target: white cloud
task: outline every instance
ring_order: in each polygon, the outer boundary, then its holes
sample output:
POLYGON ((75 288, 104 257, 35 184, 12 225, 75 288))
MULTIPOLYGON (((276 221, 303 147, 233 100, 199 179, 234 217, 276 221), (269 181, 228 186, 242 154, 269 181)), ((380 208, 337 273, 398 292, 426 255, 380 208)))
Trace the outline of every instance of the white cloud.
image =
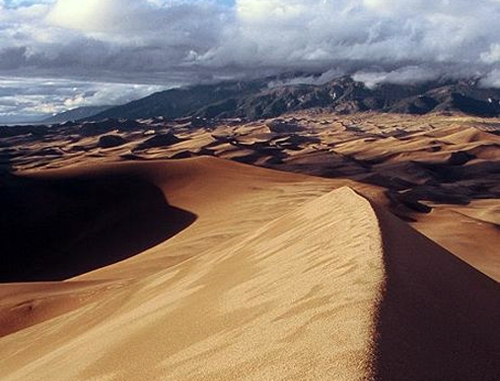
POLYGON ((60 79, 9 77, 0 77, 0 123, 8 123, 14 121, 33 121, 40 120, 49 115, 78 107, 89 106, 123 104, 155 92, 163 90, 168 87, 153 85, 139 85, 118 83, 88 82, 60 79))
POLYGON ((488 64, 492 64, 500 62, 500 43, 494 43, 490 45, 490 50, 481 54, 481 57, 482 61, 488 64))
POLYGON ((291 78, 274 80, 269 82, 268 85, 269 88, 277 87, 287 85, 298 85, 302 84, 317 85, 321 85, 325 84, 334 79, 345 75, 345 72, 339 69, 331 69, 319 75, 301 75, 295 76, 291 78))
POLYGON ((500 69, 496 69, 487 74, 481 81, 481 85, 485 87, 498 88, 500 88, 500 69))
POLYGON ((129 0, 122 1, 118 0, 85 0, 85 2, 70 0, 58 0, 52 8, 47 18, 48 22, 65 28, 86 31, 101 31, 112 30, 121 21, 120 18, 126 17, 133 3, 129 0))
POLYGON ((382 83, 401 84, 416 84, 436 79, 441 73, 435 69, 416 66, 410 66, 406 67, 402 67, 390 72, 380 71, 376 72, 364 71, 359 71, 352 76, 354 80, 365 83, 366 86, 373 89, 382 83))

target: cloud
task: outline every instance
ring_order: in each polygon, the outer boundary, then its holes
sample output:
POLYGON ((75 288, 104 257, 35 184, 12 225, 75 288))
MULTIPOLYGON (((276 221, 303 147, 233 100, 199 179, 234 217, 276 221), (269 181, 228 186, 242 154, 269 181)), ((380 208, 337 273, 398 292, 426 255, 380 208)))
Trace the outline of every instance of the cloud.
POLYGON ((375 65, 387 71, 414 64, 441 65, 469 64, 474 71, 480 66, 494 69, 498 63, 498 47, 500 43, 500 25, 495 21, 500 14, 500 1, 480 0, 473 3, 463 0, 401 0, 397 2, 384 0, 237 0, 232 8, 215 1, 115 0, 59 0, 50 4, 42 3, 0 10, 0 27, 8 37, 0 43, 0 69, 19 70, 31 69, 56 72, 69 76, 81 74, 105 78, 111 71, 115 77, 130 78, 133 73, 138 78, 154 76, 159 80, 168 81, 170 76, 211 75, 245 75, 261 71, 283 71, 296 69, 325 70, 336 68, 358 71, 375 65))
POLYGON ((410 66, 404 67, 388 72, 382 71, 375 72, 367 71, 362 71, 356 72, 353 76, 354 80, 365 83, 366 86, 373 89, 382 83, 399 84, 415 84, 436 79, 442 74, 437 70, 432 68, 416 66, 410 66))
POLYGON ((48 15, 47 21, 52 24, 71 29, 76 29, 84 31, 109 31, 114 29, 122 23, 122 20, 132 15, 134 1, 128 0, 123 1, 115 0, 86 0, 84 5, 73 0, 59 0, 54 5, 48 15))
POLYGON ((490 45, 490 47, 489 51, 482 53, 480 57, 482 61, 488 64, 492 64, 499 63, 500 61, 500 43, 494 43, 490 45))
POLYGON ((59 79, 8 77, 0 77, 0 123, 22 122, 39 121, 50 115, 78 107, 87 106, 123 104, 133 100, 167 88, 165 86, 116 83, 89 82, 59 79))
POLYGON ((500 88, 500 69, 495 69, 486 75, 481 81, 481 85, 488 88, 488 87, 499 88, 500 88))
POLYGON ((196 2, 192 3, 176 2, 163 3, 144 0, 88 0, 83 3, 76 0, 59 0, 52 4, 39 4, 0 11, 0 29, 10 37, 0 42, 0 69, 34 70, 46 73, 51 71, 66 76, 90 76, 101 79, 107 79, 111 71, 116 78, 128 78, 134 75, 139 82, 153 74, 160 80, 169 80, 168 72, 189 72, 183 66, 188 66, 194 54, 202 54, 219 43, 224 21, 224 8, 212 3, 196 2))
MULTIPOLYGON (((211 80, 273 74, 294 71, 352 73, 374 85, 382 81, 394 82, 424 80, 444 74, 495 76, 500 67, 500 0, 344 0, 148 0, 26 0, 12 1, 0 0, 0 75, 22 77, 51 77, 82 81, 130 83, 167 86, 211 80)), ((485 81, 497 87, 498 81, 485 81)))
POLYGON ((268 83, 269 88, 291 85, 298 85, 302 84, 315 85, 321 85, 325 84, 334 79, 345 75, 344 71, 337 69, 331 69, 327 71, 320 74, 306 75, 296 75, 291 78, 273 80, 268 83))

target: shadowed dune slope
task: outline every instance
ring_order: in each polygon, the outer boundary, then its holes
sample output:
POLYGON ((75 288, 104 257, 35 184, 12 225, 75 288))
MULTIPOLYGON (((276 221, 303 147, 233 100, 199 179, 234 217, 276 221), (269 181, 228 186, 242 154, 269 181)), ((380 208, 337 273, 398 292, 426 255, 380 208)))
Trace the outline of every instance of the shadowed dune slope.
POLYGON ((497 381, 500 373, 500 285, 496 282, 437 245, 381 208, 375 206, 381 230, 384 249, 385 286, 377 317, 374 367, 376 380, 440 381, 444 380, 497 381))
POLYGON ((160 189, 152 183, 137 177, 112 174, 88 173, 84 175, 67 175, 63 177, 24 177, 8 176, 0 187, 0 282, 62 280, 123 260, 163 241, 189 226, 197 217, 192 213, 169 205, 160 189))
MULTIPOLYGON (((374 207, 364 198, 348 188, 341 188, 305 203, 251 231, 215 245, 199 255, 177 265, 117 286, 83 307, 4 337, 0 343, 0 379, 5 380, 201 380, 456 380, 492 380, 500 365, 494 361, 498 351, 499 285, 478 272, 400 221, 374 207), (36 348, 29 346, 27 342, 37 342, 36 348)), ((108 267, 109 274, 122 264, 108 267)), ((194 229, 194 225, 173 239, 194 229)))

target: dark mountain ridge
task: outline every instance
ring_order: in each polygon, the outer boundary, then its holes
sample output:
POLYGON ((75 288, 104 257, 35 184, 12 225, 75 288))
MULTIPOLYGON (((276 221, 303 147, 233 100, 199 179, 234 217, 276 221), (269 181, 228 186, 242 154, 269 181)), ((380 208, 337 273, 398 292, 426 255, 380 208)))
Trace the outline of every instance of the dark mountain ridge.
POLYGON ((418 84, 381 84, 374 88, 367 87, 364 83, 355 81, 348 75, 320 85, 304 84, 269 86, 271 80, 267 79, 239 82, 228 82, 211 85, 198 85, 159 92, 121 106, 113 107, 83 120, 96 121, 111 118, 141 119, 161 116, 168 119, 192 116, 203 118, 232 118, 239 117, 251 120, 279 116, 285 113, 315 108, 323 108, 331 112, 348 113, 370 111, 424 114, 431 112, 459 112, 478 116, 491 117, 500 116, 500 89, 487 88, 481 87, 478 79, 464 80, 440 80, 418 84))
MULTIPOLYGON (((229 82, 213 85, 201 85, 172 89, 152 94, 144 98, 101 112, 86 120, 97 120, 111 118, 141 119, 161 116, 169 119, 173 119, 197 114, 208 107, 229 102, 233 99, 241 99, 252 95, 259 92, 266 84, 261 81, 251 81, 247 82, 229 82)), ((222 113, 229 107, 223 107, 220 113, 222 113)))

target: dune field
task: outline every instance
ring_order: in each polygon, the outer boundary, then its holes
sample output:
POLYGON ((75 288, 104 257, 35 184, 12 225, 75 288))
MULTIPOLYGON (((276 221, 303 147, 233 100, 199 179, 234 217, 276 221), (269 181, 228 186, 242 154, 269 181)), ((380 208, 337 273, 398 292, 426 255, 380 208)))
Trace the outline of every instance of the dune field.
POLYGON ((200 119, 121 121, 58 125, 35 131, 27 126, 0 131, 0 253, 0 380, 97 380, 448 380, 497 381, 500 373, 500 120, 451 115, 420 116, 376 114, 333 115, 315 111, 256 121, 200 119))

